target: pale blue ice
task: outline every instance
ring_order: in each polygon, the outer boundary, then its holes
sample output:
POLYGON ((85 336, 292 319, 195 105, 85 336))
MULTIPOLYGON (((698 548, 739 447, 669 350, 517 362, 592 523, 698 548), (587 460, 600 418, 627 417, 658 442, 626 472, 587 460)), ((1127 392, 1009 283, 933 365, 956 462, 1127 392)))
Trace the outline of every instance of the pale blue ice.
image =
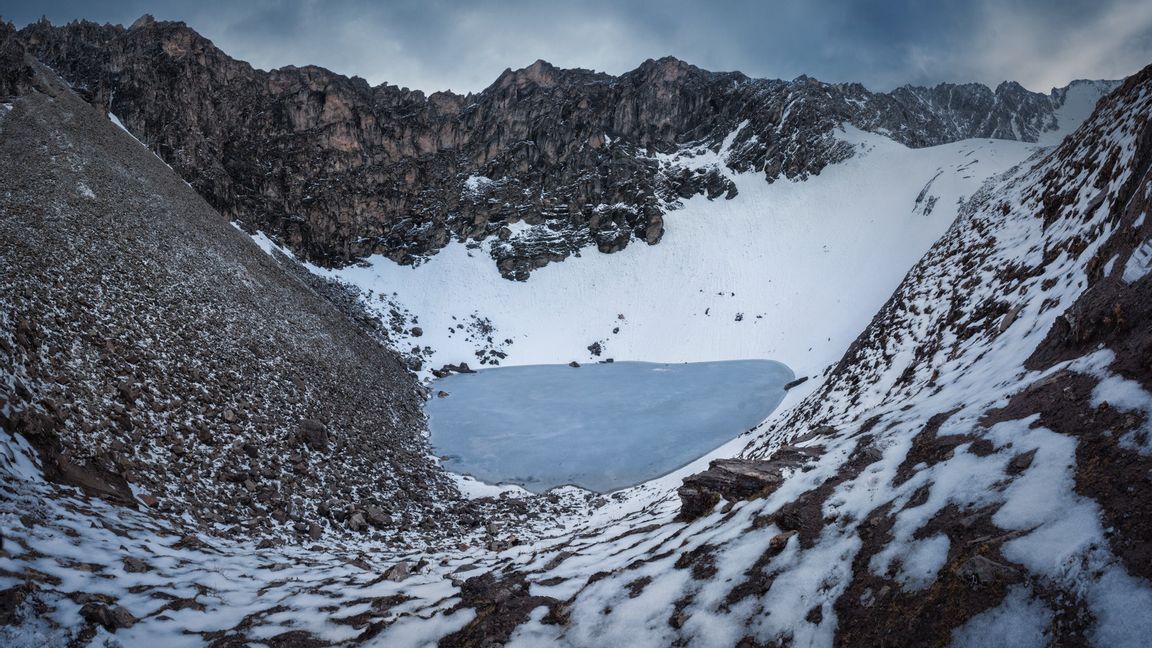
POLYGON ((727 442, 766 418, 785 396, 783 386, 795 376, 787 366, 767 359, 674 364, 623 362, 585 365, 575 369, 566 365, 538 365, 483 369, 474 374, 453 375, 434 382, 433 391, 449 392, 446 398, 433 397, 426 405, 433 447, 448 470, 492 483, 515 483, 537 493, 571 483, 596 492, 608 492, 641 483, 675 470, 727 442))

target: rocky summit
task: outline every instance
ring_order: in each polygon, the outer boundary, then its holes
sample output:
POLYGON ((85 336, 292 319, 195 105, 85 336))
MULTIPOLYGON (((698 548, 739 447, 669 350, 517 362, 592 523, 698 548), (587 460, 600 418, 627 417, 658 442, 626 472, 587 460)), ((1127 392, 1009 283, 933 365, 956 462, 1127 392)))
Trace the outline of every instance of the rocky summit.
POLYGON ((1064 104, 1067 88, 1040 95, 1008 81, 993 90, 980 84, 903 87, 889 93, 874 93, 858 84, 828 84, 804 76, 791 81, 753 79, 737 72, 712 73, 671 57, 649 61, 618 77, 581 69, 563 70, 543 61, 503 74, 479 94, 425 93, 384 84, 376 87, 314 66, 261 71, 230 57, 183 23, 156 21, 146 16, 128 28, 79 21, 58 27, 42 21, 20 30, 19 39, 88 101, 113 114, 188 181, 214 207, 249 231, 263 231, 304 257, 326 265, 344 265, 375 253, 405 264, 418 263, 453 241, 500 240, 490 253, 504 278, 524 280, 535 269, 594 245, 602 253, 618 252, 634 241, 657 245, 665 231, 664 215, 695 194, 722 201, 735 197, 736 189, 723 170, 761 172, 767 181, 806 178, 853 154, 832 132, 841 124, 883 134, 914 148, 973 138, 1002 138, 1031 142, 1059 126, 1055 113, 1064 104), (518 224, 543 225, 526 233, 518 224))
MULTIPOLYGON (((1120 82, 1080 82, 1039 95, 1013 83, 870 91, 857 84, 759 80, 663 58, 618 76, 537 64, 506 73, 477 95, 425 94, 306 67, 262 71, 229 57, 185 25, 143 17, 128 28, 90 23, 0 25, 0 645, 7 646, 872 646, 1146 646, 1152 629, 1152 179, 1152 65, 1120 82), (428 417, 497 364, 552 364, 567 385, 650 359, 655 372, 684 361, 780 356, 780 408, 689 464, 615 493, 562 485, 538 494, 449 472, 428 435, 428 417)), ((540 405, 540 380, 491 389, 455 432, 509 435, 517 413, 540 405)), ((599 431, 625 438, 641 424, 614 425, 613 409, 640 416, 651 403, 622 385, 580 407, 597 410, 599 431)), ((627 450, 640 462, 674 443, 657 428, 627 450)), ((680 382, 672 394, 689 424, 697 389, 680 382)), ((556 420, 533 422, 531 443, 550 444, 556 420)))

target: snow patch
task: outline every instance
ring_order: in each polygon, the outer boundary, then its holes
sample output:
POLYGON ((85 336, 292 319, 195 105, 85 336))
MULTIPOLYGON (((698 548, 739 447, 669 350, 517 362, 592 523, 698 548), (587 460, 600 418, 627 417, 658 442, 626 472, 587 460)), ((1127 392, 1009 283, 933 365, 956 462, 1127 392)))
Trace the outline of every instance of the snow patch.
POLYGON ((466 191, 472 194, 478 194, 483 193, 489 187, 497 183, 496 181, 488 177, 476 175, 471 175, 465 180, 464 185, 466 191))
POLYGON ((998 606, 973 617, 953 632, 951 647, 956 648, 985 648, 991 646, 1011 646, 1015 648, 1042 648, 1050 643, 1049 628, 1053 618, 1053 612, 1030 594, 1029 589, 1021 585, 1012 588, 998 606))
POLYGON ((489 497, 499 497, 503 495, 514 497, 526 497, 533 494, 518 485, 504 484, 498 485, 490 484, 480 481, 471 476, 448 472, 448 476, 453 480, 460 493, 468 499, 475 499, 489 497))
POLYGON ((1140 280, 1152 270, 1152 239, 1144 241, 1133 251, 1126 264, 1122 277, 1124 282, 1130 284, 1140 280))

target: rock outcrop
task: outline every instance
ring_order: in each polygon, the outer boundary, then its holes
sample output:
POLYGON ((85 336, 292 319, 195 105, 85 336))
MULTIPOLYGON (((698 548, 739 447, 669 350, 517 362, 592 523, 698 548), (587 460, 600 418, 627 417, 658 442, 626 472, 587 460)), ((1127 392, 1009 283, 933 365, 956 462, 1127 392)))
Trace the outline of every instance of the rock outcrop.
POLYGON ((789 474, 820 454, 820 447, 801 447, 785 446, 778 449, 771 460, 745 459, 720 459, 712 461, 707 470, 687 477, 677 492, 681 500, 679 519, 683 521, 692 521, 710 512, 721 499, 733 502, 754 497, 765 497, 771 494, 789 474))
POLYGON ((424 93, 385 84, 376 86, 313 66, 262 71, 231 58, 183 23, 154 21, 146 17, 128 28, 79 21, 58 27, 40 21, 21 30, 18 38, 89 100, 117 116, 221 212, 250 231, 263 230, 304 257, 322 264, 339 265, 376 253, 402 263, 417 263, 452 241, 492 241, 487 249, 505 278, 526 279, 532 270, 591 246, 610 254, 635 241, 658 244, 664 232, 664 214, 688 197, 733 198, 732 172, 761 172, 767 180, 802 179, 852 155, 852 148, 834 135, 841 123, 885 134, 910 146, 926 146, 974 136, 1031 140, 1056 126, 1055 111, 1065 95, 1032 93, 1011 82, 992 89, 976 84, 901 89, 877 94, 858 84, 828 84, 804 76, 792 81, 753 79, 739 73, 711 73, 674 58, 651 60, 618 77, 580 69, 564 70, 540 60, 521 70, 507 70, 480 94, 424 93))

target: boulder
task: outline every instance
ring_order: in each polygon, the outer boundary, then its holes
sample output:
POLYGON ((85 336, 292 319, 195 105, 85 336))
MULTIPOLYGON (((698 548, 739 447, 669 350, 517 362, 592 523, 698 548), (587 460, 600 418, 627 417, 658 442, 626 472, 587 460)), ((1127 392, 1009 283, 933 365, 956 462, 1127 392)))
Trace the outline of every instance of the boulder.
POLYGON ((363 507, 367 522, 378 527, 387 526, 391 521, 391 519, 380 507, 370 504, 363 507))
POLYGON ((134 557, 127 557, 123 559, 124 571, 131 573, 142 573, 151 571, 152 567, 142 560, 134 557))
POLYGON ((90 623, 101 625, 110 632, 114 632, 119 629, 131 627, 137 620, 135 616, 122 606, 105 604, 96 602, 90 602, 83 605, 80 610, 80 616, 90 623))
POLYGON ((303 419, 299 425, 299 437, 302 442, 310 448, 314 450, 325 450, 327 449, 330 438, 327 428, 323 423, 315 419, 303 419))
POLYGON ((804 377, 800 377, 785 384, 784 389, 789 390, 802 384, 809 380, 809 377, 805 376, 804 377))
POLYGON ((400 561, 386 570, 383 576, 388 580, 399 582, 406 580, 411 574, 411 565, 405 561, 400 561))
POLYGON ((721 499, 734 501, 767 496, 776 490, 791 471, 808 462, 823 450, 818 447, 782 446, 770 460, 746 459, 721 459, 712 461, 707 470, 687 477, 678 491, 681 501, 680 521, 691 521, 708 514, 721 499))

